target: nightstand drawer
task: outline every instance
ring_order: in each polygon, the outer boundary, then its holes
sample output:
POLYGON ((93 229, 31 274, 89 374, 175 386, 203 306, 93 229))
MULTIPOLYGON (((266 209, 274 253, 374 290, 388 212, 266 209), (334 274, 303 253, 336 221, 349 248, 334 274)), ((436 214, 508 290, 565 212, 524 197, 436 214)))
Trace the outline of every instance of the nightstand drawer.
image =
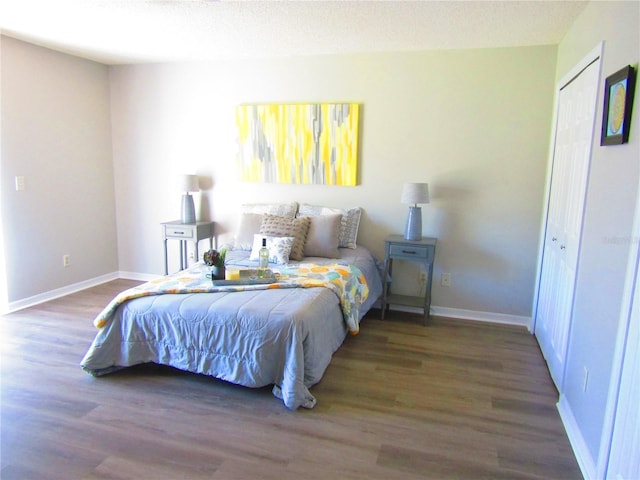
POLYGON ((393 257, 400 257, 420 259, 428 259, 432 250, 430 247, 417 245, 403 245, 392 244, 390 247, 390 255, 393 257))
POLYGON ((167 226, 165 232, 165 236, 168 238, 176 238, 191 239, 194 237, 195 229, 193 228, 183 228, 172 226, 167 226))

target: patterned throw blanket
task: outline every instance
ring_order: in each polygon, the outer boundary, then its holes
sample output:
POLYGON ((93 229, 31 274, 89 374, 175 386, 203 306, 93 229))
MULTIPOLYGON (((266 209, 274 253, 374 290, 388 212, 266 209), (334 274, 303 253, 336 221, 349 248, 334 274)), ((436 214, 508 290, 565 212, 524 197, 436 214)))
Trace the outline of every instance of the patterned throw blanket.
POLYGON ((352 334, 357 334, 359 330, 359 311, 361 303, 368 297, 369 291, 364 275, 356 266, 335 264, 323 265, 307 263, 275 270, 279 277, 276 283, 269 284, 214 286, 207 276, 210 268, 202 264, 197 264, 190 268, 172 275, 163 277, 126 290, 117 295, 94 320, 94 325, 98 328, 104 327, 112 318, 119 306, 129 300, 150 295, 225 292, 290 288, 326 287, 333 291, 339 298, 344 320, 352 334))

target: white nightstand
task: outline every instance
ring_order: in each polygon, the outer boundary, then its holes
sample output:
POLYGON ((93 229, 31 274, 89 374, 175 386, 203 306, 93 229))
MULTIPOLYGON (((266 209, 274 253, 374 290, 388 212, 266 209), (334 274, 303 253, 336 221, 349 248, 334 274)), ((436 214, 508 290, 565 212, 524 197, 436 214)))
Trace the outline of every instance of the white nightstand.
POLYGON ((426 323, 430 313, 433 266, 437 238, 424 237, 420 240, 413 241, 404 239, 403 235, 390 235, 385 241, 384 284, 383 289, 381 318, 384 319, 385 312, 390 304, 423 308, 424 323, 426 323), (426 276, 425 297, 391 294, 390 289, 392 281, 392 267, 394 259, 405 260, 423 263, 425 266, 426 276))

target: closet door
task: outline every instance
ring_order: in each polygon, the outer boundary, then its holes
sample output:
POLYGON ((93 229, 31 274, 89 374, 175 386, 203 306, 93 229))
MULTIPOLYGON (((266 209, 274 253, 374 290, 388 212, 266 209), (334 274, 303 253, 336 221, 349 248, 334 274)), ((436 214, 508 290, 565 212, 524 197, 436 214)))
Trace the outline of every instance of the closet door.
POLYGON ((569 335, 585 199, 591 152, 599 72, 599 59, 588 66, 560 90, 559 95, 550 191, 539 289, 535 323, 535 333, 556 386, 561 389, 569 335))

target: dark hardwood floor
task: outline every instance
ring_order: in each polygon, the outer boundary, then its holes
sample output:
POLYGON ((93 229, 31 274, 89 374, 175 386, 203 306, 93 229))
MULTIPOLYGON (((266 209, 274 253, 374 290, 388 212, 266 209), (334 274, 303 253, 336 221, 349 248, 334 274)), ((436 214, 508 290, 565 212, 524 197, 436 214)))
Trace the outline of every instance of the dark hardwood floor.
POLYGON ((288 411, 268 388, 250 389, 157 365, 132 367, 98 379, 81 371, 79 363, 96 333, 91 320, 117 292, 137 283, 119 280, 0 318, 1 350, 1 410, 0 479, 15 479, 313 479, 523 479, 582 478, 555 406, 557 395, 535 340, 524 328, 433 318, 428 327, 422 327, 417 316, 393 311, 381 322, 378 311, 369 312, 358 336, 349 337, 335 355, 322 381, 311 389, 319 402, 313 410, 288 411))

